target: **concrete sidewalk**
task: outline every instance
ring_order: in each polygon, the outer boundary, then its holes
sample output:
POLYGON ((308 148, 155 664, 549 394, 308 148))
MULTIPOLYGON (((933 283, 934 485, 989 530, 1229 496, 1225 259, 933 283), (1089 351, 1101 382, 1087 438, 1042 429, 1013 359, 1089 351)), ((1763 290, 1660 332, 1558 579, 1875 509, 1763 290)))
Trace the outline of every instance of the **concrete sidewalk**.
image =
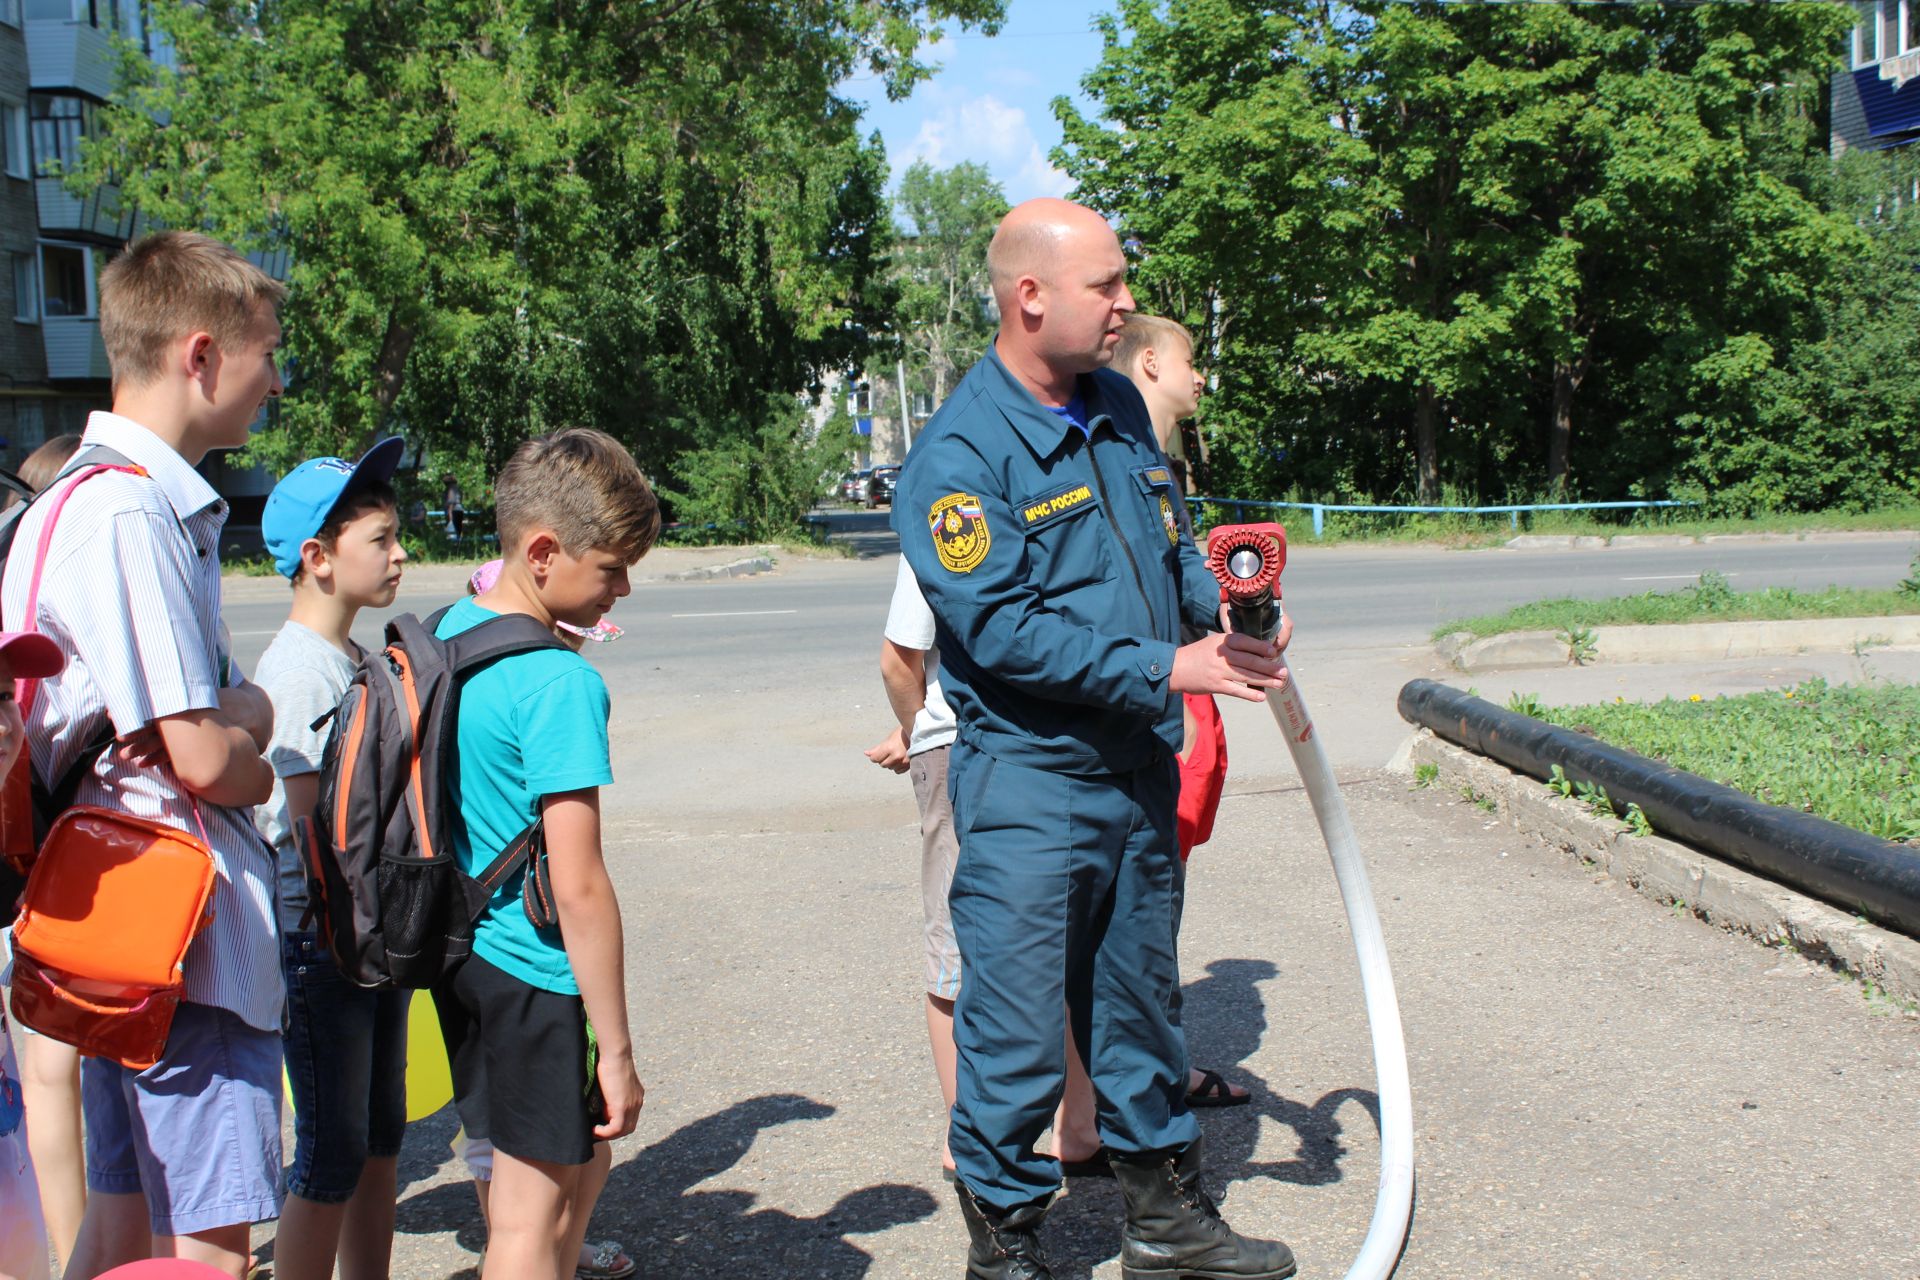
MULTIPOLYGON (((1745 1277, 1776 1273, 1909 1280, 1920 1274, 1920 1224, 1911 1213, 1920 1023, 1809 963, 1675 915, 1518 836, 1470 805, 1376 774, 1346 788, 1386 925, 1412 1057, 1420 1202, 1400 1278, 1745 1277)), ((611 795, 610 833, 628 924, 631 993, 648 1102, 639 1134, 622 1144, 592 1234, 621 1238, 649 1276, 787 1280, 952 1277, 961 1270, 964 1227, 937 1170, 940 1113, 920 1019, 917 833, 905 783, 890 810, 858 815, 840 830, 790 830, 777 812, 680 827, 628 791, 611 795)), ((1372 1063, 1351 947, 1331 872, 1302 793, 1291 788, 1228 798, 1213 842, 1195 853, 1183 941, 1187 1024, 1194 1058, 1255 1089, 1255 1107, 1204 1114, 1215 1184, 1236 1226, 1289 1238, 1308 1277, 1340 1275, 1366 1229, 1377 1174, 1372 1063)), ((446 1114, 414 1127, 404 1157, 396 1277, 469 1275, 480 1239, 471 1193, 445 1152, 453 1121, 446 1114)), ((1047 1228, 1062 1277, 1115 1278, 1119 1200, 1110 1184, 1076 1183, 1047 1228)))

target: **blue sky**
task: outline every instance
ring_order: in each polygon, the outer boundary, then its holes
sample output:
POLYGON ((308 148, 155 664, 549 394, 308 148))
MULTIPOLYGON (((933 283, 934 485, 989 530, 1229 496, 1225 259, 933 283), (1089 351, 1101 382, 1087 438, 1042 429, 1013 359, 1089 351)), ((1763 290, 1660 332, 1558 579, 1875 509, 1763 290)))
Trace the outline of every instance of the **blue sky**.
POLYGON ((1000 181, 1010 202, 1067 192, 1071 182, 1046 159, 1062 135, 1048 105, 1055 96, 1066 94, 1089 108, 1078 81, 1099 59, 1102 41, 1093 28, 1093 16, 1112 7, 1097 0, 1009 0, 1007 20, 998 36, 989 38, 948 25, 946 35, 923 59, 940 64, 941 70, 902 103, 889 103, 878 80, 866 75, 845 82, 841 92, 865 106, 865 129, 882 133, 894 178, 917 158, 943 169, 966 160, 981 163, 1000 181))

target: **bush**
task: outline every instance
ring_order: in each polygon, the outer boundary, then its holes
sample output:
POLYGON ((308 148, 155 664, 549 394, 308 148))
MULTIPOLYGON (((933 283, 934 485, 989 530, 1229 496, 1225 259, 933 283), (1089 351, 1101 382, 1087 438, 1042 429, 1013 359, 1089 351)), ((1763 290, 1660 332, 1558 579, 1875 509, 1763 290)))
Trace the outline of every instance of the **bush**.
POLYGON ((734 531, 721 540, 759 542, 794 535, 802 530, 804 517, 818 498, 827 477, 844 471, 855 445, 851 421, 838 413, 814 436, 805 407, 784 397, 771 401, 761 422, 741 429, 717 432, 723 443, 681 454, 672 464, 673 480, 657 485, 676 522, 691 528, 679 532, 696 537, 707 525, 734 531))

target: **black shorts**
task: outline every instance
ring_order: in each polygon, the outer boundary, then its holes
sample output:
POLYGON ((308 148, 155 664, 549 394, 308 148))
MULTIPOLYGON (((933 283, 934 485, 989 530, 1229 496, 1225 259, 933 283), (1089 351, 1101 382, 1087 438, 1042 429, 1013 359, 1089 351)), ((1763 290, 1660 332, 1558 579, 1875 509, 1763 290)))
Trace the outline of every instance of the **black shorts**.
POLYGON ((457 1108, 468 1137, 489 1140, 498 1151, 520 1159, 578 1166, 592 1159, 600 1094, 590 1065, 586 1017, 580 996, 556 994, 528 984, 473 955, 432 991, 449 1058, 457 1108))

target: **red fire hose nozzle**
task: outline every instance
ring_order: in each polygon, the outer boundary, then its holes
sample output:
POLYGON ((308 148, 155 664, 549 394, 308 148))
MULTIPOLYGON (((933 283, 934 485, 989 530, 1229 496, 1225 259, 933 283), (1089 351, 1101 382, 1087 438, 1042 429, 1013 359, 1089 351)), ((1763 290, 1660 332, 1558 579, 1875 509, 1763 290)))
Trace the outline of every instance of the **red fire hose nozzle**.
POLYGON ((1223 601, 1228 604, 1230 618, 1234 631, 1264 639, 1273 637, 1279 625, 1280 576, 1286 561, 1285 530, 1277 523, 1219 525, 1209 532, 1207 540, 1207 565, 1221 585, 1223 601))

